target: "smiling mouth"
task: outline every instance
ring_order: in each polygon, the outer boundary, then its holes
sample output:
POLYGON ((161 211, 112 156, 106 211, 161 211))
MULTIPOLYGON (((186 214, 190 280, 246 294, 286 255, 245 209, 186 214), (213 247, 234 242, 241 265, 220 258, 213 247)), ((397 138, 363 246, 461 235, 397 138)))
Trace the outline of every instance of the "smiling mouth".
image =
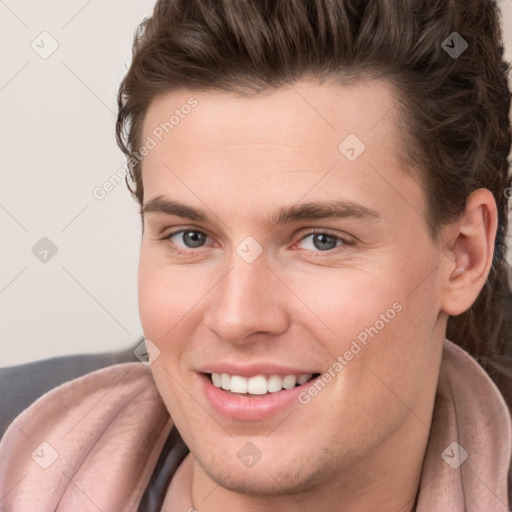
POLYGON ((268 394, 275 393, 304 385, 318 377, 320 373, 293 375, 269 375, 271 376, 257 375, 249 378, 237 375, 232 375, 225 373, 212 373, 207 375, 214 386, 232 395, 243 396, 260 396, 268 394))

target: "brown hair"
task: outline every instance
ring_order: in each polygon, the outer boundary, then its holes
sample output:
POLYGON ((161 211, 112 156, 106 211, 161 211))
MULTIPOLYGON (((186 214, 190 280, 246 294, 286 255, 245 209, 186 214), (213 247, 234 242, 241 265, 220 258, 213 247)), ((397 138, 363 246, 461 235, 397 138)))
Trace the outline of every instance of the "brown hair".
POLYGON ((512 408, 512 299, 506 253, 508 198, 512 192, 508 157, 511 145, 510 92, 507 81, 507 66, 502 60, 502 36, 499 11, 495 1, 483 0, 158 0, 151 17, 142 22, 135 35, 132 63, 119 89, 116 133, 118 144, 129 159, 130 190, 142 205, 143 195, 140 161, 134 157, 142 143, 141 132, 145 114, 151 101, 158 95, 180 87, 245 92, 275 88, 303 77, 358 79, 362 77, 383 78, 394 84, 400 95, 399 109, 404 139, 408 138, 406 161, 420 173, 428 202, 428 224, 435 239, 440 226, 460 216, 470 192, 482 187, 490 190, 496 199, 499 224, 492 268, 482 291, 473 306, 463 314, 449 319, 447 337, 467 350, 481 363, 500 388, 512 408), (467 49, 458 56, 449 54, 443 41, 451 48, 460 35, 467 43, 467 49))

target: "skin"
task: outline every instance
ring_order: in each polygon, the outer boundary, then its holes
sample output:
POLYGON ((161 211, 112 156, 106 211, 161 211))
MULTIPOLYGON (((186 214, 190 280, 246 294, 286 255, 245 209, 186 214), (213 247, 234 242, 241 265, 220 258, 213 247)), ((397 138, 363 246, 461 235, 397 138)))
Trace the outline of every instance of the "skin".
POLYGON ((199 103, 143 160, 144 204, 160 196, 212 213, 212 221, 196 221, 156 212, 145 212, 139 271, 139 305, 144 334, 160 349, 150 365, 159 391, 191 453, 180 470, 180 486, 171 488, 173 510, 226 511, 338 511, 413 510, 428 438, 448 314, 460 314, 474 303, 490 268, 496 225, 495 203, 491 193, 481 188, 470 196, 463 216, 441 230, 438 243, 433 240, 426 225, 426 198, 413 170, 404 170, 399 155, 404 146, 393 107, 398 99, 389 83, 376 81, 349 86, 305 81, 252 97, 217 91, 172 91, 152 100, 144 122, 143 140, 193 95, 199 103), (299 403, 272 418, 251 422, 222 418, 205 399, 196 371, 200 366, 219 361, 251 363, 266 361, 325 372, 348 350, 353 339, 397 302, 403 307, 307 406, 299 403), (266 219, 282 206, 329 200, 350 201, 374 210, 379 217, 301 220, 271 228, 266 219), (365 143, 367 149, 352 163, 337 148, 350 132, 365 143), (235 249, 249 235, 259 242, 264 252, 252 263, 245 262, 235 249), (238 458, 236 453, 249 441, 263 454, 261 460, 249 469, 238 458), (202 247, 192 247, 183 234, 162 238, 181 229, 198 230, 208 235, 202 247), (314 231, 344 238, 328 251, 314 244, 314 231))

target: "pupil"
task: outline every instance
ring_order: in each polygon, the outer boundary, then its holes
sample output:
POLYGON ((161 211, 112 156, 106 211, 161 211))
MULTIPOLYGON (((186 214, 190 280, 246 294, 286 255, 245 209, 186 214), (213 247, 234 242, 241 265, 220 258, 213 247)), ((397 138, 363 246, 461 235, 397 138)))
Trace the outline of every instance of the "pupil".
POLYGON ((328 235, 324 234, 316 234, 314 237, 314 244, 316 248, 322 250, 326 250, 331 249, 336 247, 336 240, 332 237, 328 235))
POLYGON ((184 232, 183 236, 185 244, 189 246, 190 247, 200 247, 204 242, 205 238, 205 234, 203 233, 198 232, 194 231, 190 231, 188 232, 184 232))

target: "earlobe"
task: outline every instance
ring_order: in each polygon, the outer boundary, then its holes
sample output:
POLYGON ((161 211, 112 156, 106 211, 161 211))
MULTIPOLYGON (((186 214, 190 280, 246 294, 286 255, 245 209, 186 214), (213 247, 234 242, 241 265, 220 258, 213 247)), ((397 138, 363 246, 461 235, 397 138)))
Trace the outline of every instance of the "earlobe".
POLYGON ((470 308, 477 298, 487 279, 492 263, 497 225, 496 203, 492 194, 488 189, 478 189, 468 197, 464 211, 458 220, 448 227, 451 237, 448 246, 449 258, 444 258, 442 263, 445 269, 443 273, 446 277, 442 303, 442 310, 452 316, 457 316, 470 308))

